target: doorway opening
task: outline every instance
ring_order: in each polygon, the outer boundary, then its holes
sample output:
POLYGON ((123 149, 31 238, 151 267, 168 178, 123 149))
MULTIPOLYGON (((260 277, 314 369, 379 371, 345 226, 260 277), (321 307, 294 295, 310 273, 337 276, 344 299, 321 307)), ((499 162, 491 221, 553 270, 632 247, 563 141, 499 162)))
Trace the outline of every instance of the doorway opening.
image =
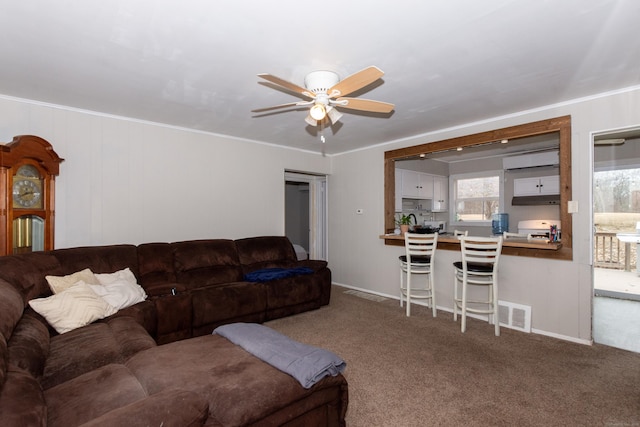
POLYGON ((592 188, 593 202, 592 213, 594 234, 593 243, 593 338, 595 342, 640 353, 640 265, 638 261, 640 242, 640 128, 598 135, 594 136, 592 188))
POLYGON ((292 242, 299 258, 305 258, 323 260, 328 260, 327 247, 327 175, 318 175, 295 172, 285 172, 285 234, 292 242))

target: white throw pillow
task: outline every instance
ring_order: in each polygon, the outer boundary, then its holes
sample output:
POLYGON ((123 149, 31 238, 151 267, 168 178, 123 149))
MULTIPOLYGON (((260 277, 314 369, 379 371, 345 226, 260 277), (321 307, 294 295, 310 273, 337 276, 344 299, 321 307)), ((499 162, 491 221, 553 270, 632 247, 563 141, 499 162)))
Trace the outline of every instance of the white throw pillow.
POLYGON ((55 328, 57 332, 61 334, 86 325, 92 322, 114 314, 117 310, 94 292, 89 285, 81 281, 67 289, 50 297, 30 300, 29 305, 37 312, 45 318, 49 324, 55 328))
POLYGON ((126 281, 116 281, 103 285, 89 285, 94 292, 117 310, 120 310, 145 300, 147 296, 143 288, 136 284, 132 284, 126 281))
POLYGON ((86 267, 86 269, 76 272, 70 275, 62 276, 53 276, 47 275, 45 278, 54 294, 60 293, 74 285, 81 280, 87 284, 99 284, 98 280, 90 269, 86 267))
MULTIPOLYGON (((104 285, 116 282, 121 282, 123 281, 137 286, 137 280, 135 276, 128 267, 124 269, 117 271, 113 273, 104 273, 94 274, 99 284, 104 285)), ((97 284, 96 282, 91 284, 97 284)))

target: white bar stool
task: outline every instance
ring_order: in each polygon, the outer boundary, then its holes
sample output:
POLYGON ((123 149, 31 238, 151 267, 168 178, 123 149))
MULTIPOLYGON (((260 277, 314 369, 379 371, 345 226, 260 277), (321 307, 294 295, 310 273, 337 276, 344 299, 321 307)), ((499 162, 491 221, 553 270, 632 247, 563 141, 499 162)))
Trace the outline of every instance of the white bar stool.
POLYGON ((454 263, 454 304, 453 308, 454 320, 456 322, 459 308, 461 312, 461 330, 464 334, 466 327, 466 313, 489 314, 489 323, 494 323, 496 336, 500 335, 498 312, 498 267, 503 241, 503 236, 489 237, 460 236, 462 260, 454 263), (468 299, 468 286, 481 286, 488 289, 488 299, 468 299), (459 288, 461 288, 461 296, 459 296, 459 288), (470 303, 474 307, 469 307, 470 303))
POLYGON ((438 233, 430 234, 405 233, 405 255, 399 256, 400 264, 400 306, 403 307, 403 298, 406 297, 406 315, 410 316, 411 299, 425 299, 430 300, 433 317, 436 317, 436 302, 434 282, 433 269, 438 237, 438 233), (428 276, 426 282, 423 286, 415 286, 412 282, 412 275, 419 274, 428 276), (406 285, 403 277, 406 276, 406 285))

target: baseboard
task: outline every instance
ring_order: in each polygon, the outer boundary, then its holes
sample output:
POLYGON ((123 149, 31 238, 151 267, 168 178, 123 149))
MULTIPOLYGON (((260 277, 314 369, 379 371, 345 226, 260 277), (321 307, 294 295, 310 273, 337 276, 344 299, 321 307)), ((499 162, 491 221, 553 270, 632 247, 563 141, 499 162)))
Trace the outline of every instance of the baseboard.
POLYGON ((564 335, 532 328, 531 331, 533 333, 571 342, 586 345, 593 345, 593 340, 582 339, 564 335))
MULTIPOLYGON (((586 345, 593 345, 593 340, 587 340, 555 333, 537 329, 531 327, 531 333, 550 337, 570 342, 586 345)), ((373 291, 369 289, 353 286, 335 282, 332 282, 332 285, 349 289, 355 290, 380 296, 399 301, 399 296, 373 291)), ((437 310, 452 313, 453 313, 453 308, 443 307, 436 305, 437 310)), ((467 316, 482 320, 486 320, 486 316, 483 316, 470 313, 467 316)), ((427 307, 426 303, 422 301, 417 301, 412 303, 415 304, 427 307)), ((519 329, 511 329, 517 331, 519 329)))

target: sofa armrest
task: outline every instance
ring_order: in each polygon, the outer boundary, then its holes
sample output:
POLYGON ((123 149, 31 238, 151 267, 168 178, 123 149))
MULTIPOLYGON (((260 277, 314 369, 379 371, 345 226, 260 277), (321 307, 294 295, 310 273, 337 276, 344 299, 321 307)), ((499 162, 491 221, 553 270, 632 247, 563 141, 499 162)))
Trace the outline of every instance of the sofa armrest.
POLYGON ((207 401, 195 392, 182 390, 170 389, 158 393, 120 408, 111 411, 82 425, 82 427, 115 426, 139 427, 148 426, 203 426, 207 419, 209 410, 207 401))

